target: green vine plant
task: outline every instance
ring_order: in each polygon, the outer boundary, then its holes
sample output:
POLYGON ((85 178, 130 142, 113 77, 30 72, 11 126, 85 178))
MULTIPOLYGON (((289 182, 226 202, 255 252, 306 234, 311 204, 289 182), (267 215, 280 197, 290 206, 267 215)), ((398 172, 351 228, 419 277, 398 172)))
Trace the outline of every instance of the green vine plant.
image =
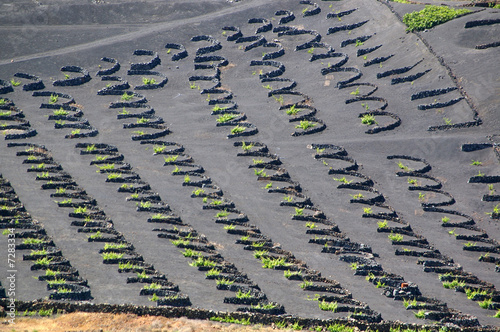
POLYGON ((296 125, 295 128, 300 129, 306 130, 308 129, 316 126, 316 124, 310 121, 306 120, 302 121, 300 121, 300 124, 296 125))
POLYGON ((370 114, 366 114, 361 117, 361 123, 365 125, 370 125, 377 124, 379 123, 375 120, 375 116, 370 114))
POLYGON ((435 26, 446 22, 452 19, 457 17, 472 12, 467 9, 456 9, 452 7, 444 6, 427 5, 423 10, 405 14, 403 17, 403 23, 408 26, 407 31, 420 31, 431 28, 435 26))

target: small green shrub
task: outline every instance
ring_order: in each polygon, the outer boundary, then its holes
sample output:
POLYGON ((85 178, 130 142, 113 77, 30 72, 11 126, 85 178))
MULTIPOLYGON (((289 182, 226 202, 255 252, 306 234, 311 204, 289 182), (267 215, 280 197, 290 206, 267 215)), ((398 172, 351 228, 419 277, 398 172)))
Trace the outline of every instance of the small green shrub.
POLYGON ((156 80, 152 78, 148 78, 144 77, 142 79, 143 84, 148 85, 156 84, 156 80))
POLYGON ((400 234, 396 234, 392 233, 388 235, 388 238, 392 241, 397 242, 399 242, 403 241, 404 236, 400 234))
POLYGON ((295 128, 299 129, 307 130, 309 128, 315 127, 316 125, 316 124, 310 121, 306 120, 302 121, 300 121, 300 124, 296 125, 295 128))
POLYGON ((236 116, 238 115, 227 113, 225 113, 221 115, 215 120, 219 123, 223 123, 228 122, 238 117, 236 116))
POLYGON ((361 117, 361 122, 362 124, 369 125, 378 124, 376 120, 375 121, 375 116, 370 114, 366 114, 361 117))
POLYGON ((189 264, 190 266, 199 267, 212 267, 216 266, 216 263, 203 257, 198 257, 196 260, 189 264))
POLYGON ((231 134, 235 135, 236 134, 244 132, 246 129, 245 127, 241 126, 237 125, 239 126, 237 126, 231 129, 231 134))
POLYGON ((423 310, 419 310, 418 312, 414 312, 415 317, 419 319, 424 319, 425 317, 425 312, 426 314, 425 310, 421 309, 423 310))
POLYGON ((130 101, 133 97, 133 95, 131 94, 129 94, 125 92, 121 97, 121 100, 126 101, 130 101))
POLYGON ((298 109, 294 106, 296 105, 292 105, 289 109, 286 110, 286 114, 288 115, 292 115, 294 116, 298 114, 298 112, 300 112, 303 110, 299 109, 298 109))
POLYGON ((287 279, 293 276, 301 276, 302 274, 302 272, 300 271, 294 271, 286 270, 285 272, 284 270, 284 275, 287 279))
POLYGON ((234 281, 224 278, 220 279, 217 279, 216 281, 217 285, 230 285, 234 284, 234 281))
POLYGON ((483 300, 485 301, 478 302, 479 306, 484 309, 488 309, 491 304, 492 304, 493 300, 490 298, 488 299, 483 300))
POLYGON ((338 303, 336 302, 326 302, 324 299, 322 302, 318 301, 319 308, 324 311, 330 311, 335 312, 338 306, 338 303))
POLYGON ((110 252, 106 252, 102 254, 103 260, 108 260, 119 259, 123 258, 124 254, 122 253, 110 252))
POLYGON ((261 260, 263 265, 262 266, 263 268, 272 269, 277 266, 288 266, 292 264, 286 262, 285 258, 278 258, 266 257, 262 257, 261 260))
POLYGON ((442 282, 443 287, 447 289, 451 289, 457 287, 465 287, 465 282, 461 282, 457 279, 455 279, 450 282, 446 281, 442 282))

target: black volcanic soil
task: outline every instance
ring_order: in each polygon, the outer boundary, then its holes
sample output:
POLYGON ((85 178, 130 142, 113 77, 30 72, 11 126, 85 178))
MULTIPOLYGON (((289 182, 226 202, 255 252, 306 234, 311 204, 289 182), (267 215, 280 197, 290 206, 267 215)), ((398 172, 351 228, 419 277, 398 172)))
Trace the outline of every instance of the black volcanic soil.
MULTIPOLYGON (((469 183, 474 175, 498 176, 498 109, 500 93, 498 47, 476 48, 499 41, 499 23, 465 28, 468 21, 498 20, 500 9, 470 7, 472 13, 417 34, 408 32, 398 17, 424 6, 372 0, 318 1, 316 6, 292 1, 247 0, 232 2, 219 0, 191 1, 47 1, 3 1, 0 5, 0 80, 5 81, 0 96, 14 103, 37 134, 30 138, 10 139, 10 134, 27 131, 0 130, 5 136, 0 145, 0 175, 9 182, 31 218, 39 223, 90 288, 93 303, 157 305, 139 293, 144 284, 126 282, 134 273, 119 273, 117 264, 104 264, 101 256, 102 242, 87 242, 88 235, 72 225, 72 208, 58 206, 51 195, 56 190, 41 190, 43 183, 17 153, 27 148, 8 146, 9 142, 37 144, 93 199, 109 220, 108 227, 120 233, 141 257, 188 296, 194 308, 233 312, 240 306, 223 301, 234 292, 217 290, 215 281, 208 279, 167 239, 159 237, 158 227, 173 230, 173 225, 147 222, 157 212, 137 212, 140 200, 126 200, 130 193, 117 192, 122 183, 106 182, 107 175, 96 173, 97 167, 90 164, 96 155, 81 154, 79 143, 114 145, 132 171, 187 225, 178 227, 204 235, 228 264, 232 264, 265 294, 268 300, 283 305, 287 314, 304 318, 332 319, 349 317, 350 313, 322 311, 312 299, 320 291, 304 291, 300 281, 286 280, 282 270, 265 269, 252 252, 236 242, 242 236, 230 234, 213 216, 220 210, 204 209, 202 199, 190 196, 197 187, 183 186, 184 175, 173 175, 175 165, 164 165, 164 155, 153 152, 160 143, 148 144, 136 131, 166 134, 152 140, 170 142, 185 148, 179 159, 192 157, 193 163, 177 164, 182 171, 193 170, 191 164, 202 166, 204 175, 223 191, 223 196, 273 243, 268 250, 282 249, 331 281, 336 282, 385 320, 432 325, 435 319, 420 320, 398 300, 388 297, 338 257, 349 252, 323 253, 313 234, 306 234, 306 222, 293 219, 294 207, 281 204, 284 193, 269 193, 265 186, 286 187, 290 182, 256 177, 253 159, 280 158, 279 169, 266 168, 268 176, 285 171, 312 203, 304 207, 304 215, 320 211, 351 241, 369 246, 383 270, 416 284, 424 297, 434 298, 452 311, 477 317, 479 324, 499 327, 499 319, 493 317, 500 307, 498 298, 493 301, 497 308, 483 309, 462 292, 444 288, 437 272, 425 272, 415 256, 395 255, 396 249, 410 248, 391 243, 386 232, 377 232, 377 219, 363 217, 363 208, 371 207, 374 212, 396 211, 399 224, 410 225, 414 235, 445 256, 490 292, 499 292, 500 223, 489 215, 498 202, 482 200, 483 196, 496 193, 498 179, 469 183), (46 91, 70 95, 84 116, 67 120, 63 124, 84 123, 80 133, 98 133, 90 137, 71 137, 72 128, 56 129, 52 109, 40 107, 49 103, 49 96, 33 96, 46 91), (356 173, 373 180, 371 187, 386 198, 383 207, 350 202, 354 194, 374 192, 337 188, 342 183, 331 178, 362 181, 351 172, 329 173, 357 162, 356 173), (218 115, 210 115, 215 105, 233 107, 246 115, 247 134, 257 127, 257 134, 227 138, 233 126, 216 126, 218 115), (136 124, 151 114, 117 120, 123 105, 116 105, 125 91, 137 93, 130 103, 145 97, 148 102, 124 106, 130 114, 151 110, 165 122, 157 126, 123 129, 124 123, 136 124), (416 171, 424 166, 423 159, 431 168, 421 173, 442 183, 439 192, 409 189, 408 179, 433 182, 414 173, 398 176, 398 161, 416 171), (313 133, 295 127, 301 122, 286 113, 291 104, 313 107, 317 113, 304 119, 326 129, 313 133), (239 157, 241 142, 259 142, 268 149, 269 155, 239 157), (308 149, 311 144, 341 145, 350 161, 326 157, 332 150, 308 149), (17 72, 36 75, 46 87, 38 91, 23 91, 23 85, 36 81, 14 76, 17 72), (496 264, 477 260, 487 252, 463 250, 470 245, 487 245, 496 264), (286 26, 301 33, 255 32, 268 21, 275 28, 286 26), (475 228, 443 227, 443 216, 457 223, 471 219, 475 228), (169 81, 156 89, 142 89, 144 77, 169 81), (98 94, 99 90, 127 81, 130 87, 106 95, 98 94), (289 81, 265 80, 265 75, 279 67, 277 63, 251 61, 277 61, 286 68, 274 77, 289 81), (79 77, 91 77, 90 81, 69 87, 55 84, 79 77), (116 59, 121 69, 108 75, 96 75, 114 65, 102 57, 116 59), (378 124, 369 126, 361 123, 363 113, 373 114, 378 124), (465 153, 464 143, 488 143, 480 149, 465 153), (482 237, 464 241, 449 231, 482 237), (294 94, 276 91, 295 81, 294 94), (78 66, 81 72, 61 71, 63 66, 78 66), (285 53, 268 60, 265 56, 280 49, 285 53), (435 213, 424 207, 431 205, 447 210, 435 213), (240 29, 243 39, 235 41, 230 37, 240 29), (152 55, 133 55, 136 50, 150 50, 152 55), (22 82, 9 92, 10 79, 22 82), (147 64, 157 54, 162 64, 147 64), (268 45, 250 46, 263 37, 268 45), (185 48, 188 57, 175 59, 185 48), (128 72, 138 64, 142 72, 128 72), (265 23, 248 23, 260 17, 265 23), (331 33, 327 33, 333 27, 345 27, 331 33), (454 197, 452 204, 438 205, 454 197), (311 56, 326 55, 311 62, 311 56), (292 12, 295 18, 284 23, 292 12)), ((42 272, 30 270, 32 263, 21 258, 30 251, 18 249, 16 299, 26 301, 50 297, 46 282, 35 280, 42 272)), ((7 268, 0 269, 0 285, 7 287, 7 268)), ((0 249, 7 253, 7 236, 0 236, 0 249)), ((0 124, 13 125, 18 120, 1 117, 0 124)), ((445 1, 457 7, 467 1, 445 1)), ((188 173, 192 182, 202 177, 188 173)))

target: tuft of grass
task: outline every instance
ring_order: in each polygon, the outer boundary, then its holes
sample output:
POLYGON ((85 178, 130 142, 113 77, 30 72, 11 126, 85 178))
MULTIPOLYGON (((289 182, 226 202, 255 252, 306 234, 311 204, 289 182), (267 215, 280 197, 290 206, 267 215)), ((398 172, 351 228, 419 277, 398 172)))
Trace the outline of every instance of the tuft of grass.
POLYGON ((51 94, 50 98, 49 99, 49 104, 53 104, 57 103, 59 97, 57 96, 59 95, 51 94))
POLYGON ((500 214, 500 204, 498 205, 497 205, 494 207, 492 212, 490 213, 485 213, 491 215, 496 214, 498 214, 496 215, 500 214))
POLYGON ((292 105, 289 109, 286 110, 286 114, 289 115, 294 116, 298 114, 298 112, 300 112, 303 110, 299 109, 298 109, 294 106, 296 105, 292 105))
POLYGON ((285 278, 289 279, 290 277, 294 276, 298 275, 296 276, 301 276, 302 274, 302 272, 300 271, 294 271, 286 270, 285 272, 284 270, 284 274, 285 278))
POLYGON ((143 77, 142 80, 143 84, 148 85, 156 84, 157 83, 155 79, 151 78, 149 78, 143 77))
POLYGON ((259 302, 257 305, 251 305, 252 308, 257 309, 264 309, 268 310, 273 309, 277 307, 277 304, 270 302, 264 304, 259 302))
POLYGON ((89 236, 89 238, 93 239, 97 239, 102 237, 102 233, 99 231, 97 231, 97 232, 89 236))
POLYGON ((223 211, 218 212, 215 216, 217 218, 225 218, 230 214, 225 210, 223 211))
POLYGON ((300 285, 301 288, 304 289, 313 285, 313 282, 308 280, 304 280, 300 285))
POLYGON ((225 113, 221 115, 215 120, 219 123, 225 123, 230 121, 238 117, 237 115, 228 113, 225 113))
POLYGON ((255 251, 254 252, 254 258, 261 259, 269 253, 269 251, 267 250, 257 250, 255 251))
POLYGON ((493 300, 490 298, 486 299, 484 301, 478 302, 479 306, 484 309, 488 309, 491 304, 492 304, 493 300))
MULTIPOLYGON (((327 331, 330 332, 354 332, 354 328, 338 323, 337 323, 327 327, 327 331)), ((323 329, 319 330, 317 331, 323 331, 321 330, 323 329)))
POLYGON ((53 310, 55 309, 52 308, 50 309, 41 309, 38 311, 38 315, 42 317, 51 316, 53 314, 53 310))
POLYGON ((277 266, 288 266, 292 264, 286 262, 285 258, 278 258, 266 257, 262 257, 261 260, 263 265, 262 266, 263 268, 272 269, 277 266))
POLYGON ((107 178, 111 180, 121 178, 122 176, 122 174, 120 173, 109 173, 107 176, 107 178))
POLYGON ((123 253, 109 252, 105 252, 102 254, 103 260, 110 260, 119 259, 123 258, 124 254, 123 253))
POLYGON ((333 177, 333 180, 339 182, 346 183, 344 184, 349 184, 353 181, 351 180, 347 180, 345 176, 341 178, 337 178, 333 177))
POLYGON ((303 214, 304 208, 299 208, 295 207, 295 212, 294 216, 302 216, 303 214))
POLYGON ((308 129, 316 126, 316 124, 310 121, 306 120, 302 121, 300 121, 300 124, 296 125, 295 128, 300 129, 306 130, 308 129))
POLYGON ((163 152, 166 148, 166 146, 162 145, 164 146, 156 146, 156 144, 153 148, 154 153, 158 154, 159 153, 163 152))
POLYGON ((130 101, 133 97, 133 95, 131 94, 129 94, 125 92, 121 97, 121 100, 126 101, 130 101))
POLYGON ((162 287, 162 285, 157 283, 150 283, 152 284, 147 284, 142 288, 145 289, 155 289, 155 290, 163 288, 162 287))
POLYGON ((226 107, 220 107, 219 105, 215 105, 212 109, 212 111, 217 112, 215 111, 220 111, 225 110, 228 108, 226 107))
POLYGON ((55 276, 60 274, 60 272, 59 271, 55 271, 50 269, 48 269, 45 271, 45 275, 48 276, 55 276))
POLYGON ((44 240, 35 238, 26 238, 23 240, 23 244, 40 244, 45 242, 44 240))
POLYGON ((247 151, 251 150, 254 146, 254 145, 255 144, 251 143, 247 145, 243 140, 242 145, 242 147, 241 147, 243 151, 247 151))
POLYGON ((230 285, 234 284, 234 281, 224 278, 220 278, 222 279, 217 279, 216 283, 218 284, 216 285, 230 285))
POLYGON ((314 223, 312 222, 308 222, 305 224, 305 228, 306 227, 310 229, 313 229, 317 227, 318 226, 314 223))
POLYGON ((455 279, 450 282, 446 281, 442 282, 443 287, 447 289, 451 289, 457 287, 465 287, 465 282, 461 282, 457 279, 455 279))
POLYGON ((482 162, 474 160, 471 161, 473 162, 469 165, 476 166, 481 166, 482 164, 482 162))
POLYGON ((401 242, 403 239, 404 238, 403 235, 399 234, 396 234, 392 233, 388 235, 388 238, 392 241, 397 242, 401 242))
POLYGON ((213 268, 211 269, 204 274, 207 276, 216 276, 220 275, 221 272, 217 269, 213 268))
POLYGON ((193 190, 192 194, 194 194, 196 196, 200 196, 200 195, 205 193, 204 189, 195 189, 197 190, 193 190))
POLYGON ((20 85, 21 83, 20 81, 16 81, 13 77, 10 81, 11 85, 15 87, 20 85))
POLYGON ((415 299, 411 300, 407 299, 403 299, 403 303, 406 309, 407 308, 409 307, 407 306, 413 305, 411 306, 416 306, 417 304, 417 300, 415 299))
POLYGON ((52 280, 47 280, 47 283, 50 285, 58 285, 65 284, 66 282, 66 280, 62 278, 58 279, 57 278, 52 280))
POLYGON ((375 116, 370 114, 366 114, 361 117, 361 123, 365 125, 369 125, 378 124, 376 120, 375 121, 375 116))
POLYGON ((337 310, 338 304, 337 302, 326 302, 324 299, 322 302, 318 301, 319 308, 324 311, 330 311, 334 312, 337 310))
POLYGON ((384 222, 379 221, 378 223, 377 221, 378 228, 382 229, 387 227, 388 223, 387 220, 382 221, 384 222))
POLYGON ((247 128, 238 125, 238 126, 235 127, 231 129, 231 134, 236 134, 244 132, 246 129, 247 128))
POLYGON ((415 317, 419 319, 423 319, 425 318, 425 314, 426 314, 425 310, 421 309, 423 310, 419 310, 418 312, 414 312, 415 317))
POLYGON ((249 290, 249 291, 245 293, 240 290, 238 290, 238 292, 236 294, 236 298, 241 299, 246 299, 255 297, 251 294, 251 290, 249 290))
POLYGON ((228 317, 221 317, 213 316, 215 317, 210 317, 210 320, 213 321, 228 323, 246 325, 250 325, 250 318, 246 319, 236 319, 232 317, 226 316, 228 317))
POLYGON ((181 168, 180 168, 176 165, 174 169, 171 173, 174 174, 179 173, 181 170, 181 168))
POLYGON ((105 243, 104 248, 104 250, 113 249, 122 249, 127 247, 127 244, 125 243, 105 243))
POLYGON ((212 267, 216 266, 216 263, 203 257, 199 257, 191 263, 188 265, 195 267, 212 267))
POLYGON ((37 259, 35 262, 36 265, 48 266, 53 259, 54 258, 42 257, 44 258, 37 259))
POLYGON ((267 174, 267 172, 266 174, 264 170, 265 170, 264 168, 260 170, 254 169, 254 172, 256 176, 265 177, 269 176, 267 174))
POLYGON ((125 263, 119 263, 119 269, 133 269, 139 267, 132 264, 134 263, 129 262, 125 263))
POLYGON ((182 253, 184 257, 196 257, 200 255, 200 253, 194 250, 187 248, 182 252, 180 253, 182 253))
POLYGON ((164 157, 164 161, 167 163, 174 162, 178 159, 179 155, 171 155, 173 156, 164 157))
POLYGON ((466 289, 465 290, 468 299, 470 299, 470 300, 474 299, 476 295, 480 295, 484 296, 488 295, 488 292, 485 290, 475 290, 468 288, 466 289))
POLYGON ((65 110, 61 107, 59 110, 54 110, 53 113, 55 116, 65 116, 69 114, 69 112, 65 110))

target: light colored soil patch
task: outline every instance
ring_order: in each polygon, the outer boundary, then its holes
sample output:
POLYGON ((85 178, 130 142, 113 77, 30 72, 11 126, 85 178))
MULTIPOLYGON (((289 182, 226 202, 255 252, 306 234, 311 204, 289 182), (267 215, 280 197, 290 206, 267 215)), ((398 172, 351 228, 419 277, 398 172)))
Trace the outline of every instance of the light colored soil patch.
POLYGON ((199 331, 216 332, 236 331, 241 332, 260 331, 258 332, 281 331, 268 326, 264 327, 260 325, 250 326, 245 326, 233 324, 227 324, 208 321, 196 320, 189 320, 185 318, 170 318, 151 316, 139 316, 131 314, 80 313, 67 314, 50 317, 16 317, 16 325, 0 325, 0 331, 19 332, 32 331, 45 332, 64 332, 68 331, 103 332, 125 331, 136 332, 171 332, 175 331, 182 332, 197 332, 199 331))

